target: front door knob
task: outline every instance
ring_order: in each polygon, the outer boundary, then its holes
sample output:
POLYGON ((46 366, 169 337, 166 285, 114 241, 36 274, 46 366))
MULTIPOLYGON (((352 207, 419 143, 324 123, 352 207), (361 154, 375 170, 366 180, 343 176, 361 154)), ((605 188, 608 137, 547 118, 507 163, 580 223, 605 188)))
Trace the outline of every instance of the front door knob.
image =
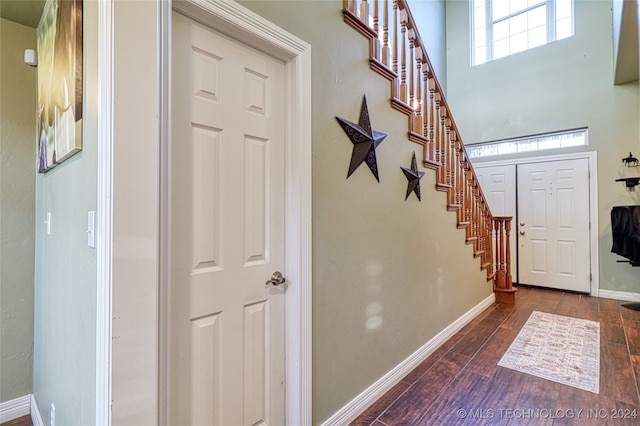
POLYGON ((271 285, 275 286, 283 284, 286 282, 286 278, 283 276, 281 272, 277 271, 272 274, 271 279, 266 282, 265 285, 271 285))

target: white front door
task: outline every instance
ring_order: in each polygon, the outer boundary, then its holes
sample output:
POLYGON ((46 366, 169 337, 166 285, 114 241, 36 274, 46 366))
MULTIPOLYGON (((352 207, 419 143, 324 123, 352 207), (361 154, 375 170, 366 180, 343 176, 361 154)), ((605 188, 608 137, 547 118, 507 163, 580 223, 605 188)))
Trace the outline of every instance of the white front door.
POLYGON ((485 166, 479 165, 474 167, 475 172, 492 214, 495 216, 508 216, 512 217, 512 229, 510 237, 511 269, 513 277, 513 281, 516 282, 518 275, 517 265, 516 218, 516 165, 509 165, 485 166))
POLYGON ((170 277, 169 425, 284 425, 284 333, 284 286, 265 285, 274 271, 286 272, 284 257, 284 112, 284 64, 262 53, 174 12, 173 20, 170 182, 171 272, 170 277))
POLYGON ((584 292, 590 292, 589 188, 589 166, 588 159, 569 160, 523 164, 518 165, 518 205, 519 283, 584 292))

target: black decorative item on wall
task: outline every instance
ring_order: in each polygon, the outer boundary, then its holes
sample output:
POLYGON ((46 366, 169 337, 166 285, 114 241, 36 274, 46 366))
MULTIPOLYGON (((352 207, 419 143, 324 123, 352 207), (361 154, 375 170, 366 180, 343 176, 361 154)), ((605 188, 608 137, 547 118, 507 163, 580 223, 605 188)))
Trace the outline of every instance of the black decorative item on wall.
POLYGON ((366 96, 363 96, 359 120, 357 124, 336 116, 337 120, 353 144, 353 149, 347 179, 358 168, 361 163, 365 162, 379 183, 379 177, 375 150, 385 138, 387 134, 372 130, 366 100, 366 96))
POLYGON ((407 200, 411 192, 415 192, 416 195, 419 201, 421 201, 420 184, 420 179, 424 176, 425 172, 418 171, 415 153, 415 150, 412 155, 411 168, 400 167, 402 170, 405 176, 408 180, 408 184, 407 189, 405 200, 407 200))
POLYGON ((619 182, 625 182, 625 185, 628 191, 633 191, 636 189, 634 187, 640 184, 640 177, 630 177, 628 178, 623 178, 617 179, 614 181, 619 182))
MULTIPOLYGON (((625 177, 614 180, 617 182, 625 182, 625 186, 628 191, 635 191, 635 187, 640 184, 640 177, 625 177)), ((622 159, 623 164, 627 167, 636 167, 640 166, 640 162, 637 158, 633 156, 631 151, 628 156, 622 159)))
POLYGON ((640 163, 638 159, 633 156, 631 152, 629 152, 629 156, 625 158, 622 159, 623 164, 628 167, 636 167, 640 165, 640 163))

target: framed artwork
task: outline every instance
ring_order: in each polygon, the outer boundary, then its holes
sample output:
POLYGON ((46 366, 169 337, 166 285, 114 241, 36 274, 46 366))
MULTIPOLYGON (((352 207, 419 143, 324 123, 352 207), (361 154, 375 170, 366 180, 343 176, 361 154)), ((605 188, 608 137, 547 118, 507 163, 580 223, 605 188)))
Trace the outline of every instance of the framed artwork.
POLYGON ((82 0, 47 0, 37 31, 38 66, 37 71, 38 101, 38 122, 37 167, 38 172, 43 173, 58 165, 82 149, 83 83, 83 57, 82 18, 83 4, 82 0))

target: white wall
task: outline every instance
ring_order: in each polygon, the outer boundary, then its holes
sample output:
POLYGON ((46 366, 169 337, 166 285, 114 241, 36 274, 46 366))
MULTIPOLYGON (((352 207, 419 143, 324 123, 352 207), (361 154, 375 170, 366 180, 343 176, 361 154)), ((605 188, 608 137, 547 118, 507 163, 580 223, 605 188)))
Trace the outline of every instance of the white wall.
POLYGON ((571 149, 570 151, 598 151, 598 170, 599 222, 593 224, 599 231, 599 247, 600 288, 619 291, 640 292, 640 269, 615 262, 620 258, 610 252, 612 243, 610 219, 610 210, 614 205, 640 204, 640 191, 632 193, 626 191, 622 183, 615 182, 616 178, 638 174, 638 170, 624 167, 621 161, 630 151, 640 155, 638 82, 613 86, 613 39, 611 1, 575 0, 575 36, 553 43, 474 67, 470 66, 469 39, 469 8, 468 1, 447 1, 448 99, 462 137, 466 144, 583 127, 589 127, 589 146, 571 149))
POLYGON ((33 376, 34 252, 35 237, 34 232, 35 186, 36 94, 36 70, 24 64, 23 53, 25 48, 35 48, 36 40, 35 29, 0 18, 0 93, 0 217, 0 374, 0 403, 32 393, 33 376))
POLYGON ((86 425, 94 423, 96 402, 96 287, 97 281, 96 250, 87 246, 87 211, 96 211, 97 160, 97 2, 84 2, 83 19, 84 23, 83 48, 84 71, 83 150, 45 174, 38 174, 36 178, 36 231, 34 393, 46 424, 50 423, 50 405, 55 404, 57 425, 86 425), (51 235, 45 235, 44 220, 46 212, 51 212, 51 235))
POLYGON ((409 0, 408 4, 426 47, 429 57, 439 81, 442 89, 446 91, 447 83, 447 73, 446 69, 447 65, 446 44, 444 41, 446 29, 445 8, 446 0, 409 0))

